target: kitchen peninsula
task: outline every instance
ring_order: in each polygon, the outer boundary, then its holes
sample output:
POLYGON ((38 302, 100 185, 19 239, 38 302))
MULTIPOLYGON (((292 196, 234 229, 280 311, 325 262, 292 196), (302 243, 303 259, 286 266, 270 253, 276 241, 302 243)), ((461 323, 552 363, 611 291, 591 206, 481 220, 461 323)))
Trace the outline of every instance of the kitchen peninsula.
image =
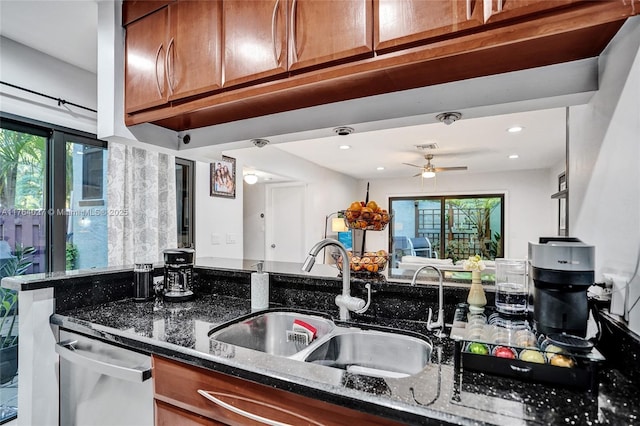
MULTIPOLYGON (((2 286, 21 290, 21 303, 43 302, 29 293, 46 292, 56 301, 53 315, 32 315, 33 319, 47 322, 30 325, 38 328, 32 335, 49 335, 49 339, 31 356, 34 370, 31 384, 34 400, 40 396, 37 382, 41 368, 55 368, 55 364, 45 360, 55 342, 48 326, 49 320, 54 331, 66 329, 156 357, 161 362, 166 360, 221 374, 267 386, 274 391, 290 392, 342 408, 372 415, 383 424, 403 423, 414 424, 448 423, 457 424, 561 424, 634 423, 640 414, 639 408, 634 404, 637 386, 612 363, 606 364, 599 377, 598 395, 471 372, 456 373, 453 362, 453 342, 447 338, 437 339, 426 328, 426 313, 429 307, 436 308, 438 288, 434 285, 412 286, 398 282, 374 282, 372 306, 365 314, 353 316, 353 326, 365 328, 370 325, 399 328, 424 335, 434 344, 430 362, 418 375, 397 379, 351 375, 345 371, 315 365, 307 377, 297 374, 305 363, 285 359, 273 360, 263 354, 237 348, 230 352, 209 342, 208 332, 212 328, 250 312, 250 272, 255 261, 208 258, 197 260, 195 284, 196 299, 185 303, 134 302, 131 297, 133 273, 131 268, 75 272, 4 279, 2 286)), ((270 263, 265 266, 271 275, 270 308, 292 308, 329 314, 335 319, 338 313, 333 300, 340 291, 341 283, 334 269, 325 265, 317 265, 310 274, 300 273, 298 264, 270 263)), ((445 291, 445 323, 452 323, 454 306, 465 299, 466 289, 449 285, 445 291)), ((364 294, 364 281, 353 279, 352 290, 357 297, 364 294)), ((341 416, 323 418, 323 422, 340 424, 341 416)), ((34 338, 21 329, 21 334, 27 342, 34 338)), ((55 378, 55 371, 41 373, 55 378)), ((25 415, 22 419, 31 418, 25 406, 25 415)))

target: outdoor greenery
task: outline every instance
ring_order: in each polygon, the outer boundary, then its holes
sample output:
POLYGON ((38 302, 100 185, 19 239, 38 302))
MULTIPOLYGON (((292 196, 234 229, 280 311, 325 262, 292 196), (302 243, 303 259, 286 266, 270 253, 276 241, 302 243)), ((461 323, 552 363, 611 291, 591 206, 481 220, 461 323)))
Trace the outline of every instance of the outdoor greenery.
MULTIPOLYGON (((500 249, 500 232, 492 234, 491 223, 491 216, 495 209, 500 206, 501 198, 489 197, 491 198, 469 198, 449 199, 448 203, 463 215, 465 221, 461 224, 464 228, 475 230, 478 253, 483 259, 494 259, 501 256, 500 249)), ((468 253, 456 253, 462 258, 477 253, 468 253)), ((449 247, 454 241, 449 241, 447 248, 447 253, 449 253, 449 247)))
MULTIPOLYGON (((9 347, 17 343, 18 337, 13 332, 17 316, 17 309, 18 295, 16 291, 0 288, 1 303, 0 308, 0 348, 9 347)), ((31 257, 36 251, 34 247, 23 247, 17 243, 13 258, 4 259, 4 263, 0 268, 0 278, 25 274, 32 265, 31 257)))
POLYGON ((5 129, 0 129, 0 208, 42 209, 44 205, 43 188, 44 190, 45 138, 37 136, 5 129))
POLYGON ((66 242, 66 270, 72 270, 76 269, 78 257, 78 249, 76 245, 72 243, 66 242))

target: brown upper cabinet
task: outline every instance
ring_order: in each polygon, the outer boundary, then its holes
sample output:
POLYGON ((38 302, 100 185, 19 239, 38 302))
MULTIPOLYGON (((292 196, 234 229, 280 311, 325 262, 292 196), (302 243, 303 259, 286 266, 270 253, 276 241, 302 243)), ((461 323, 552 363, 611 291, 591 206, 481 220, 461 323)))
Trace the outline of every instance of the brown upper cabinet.
POLYGON ((438 1, 414 0, 374 0, 374 50, 380 51, 421 44, 440 36, 452 35, 460 31, 479 26, 483 24, 483 4, 481 0, 460 0, 438 1))
POLYGON ((358 58, 373 56, 373 17, 371 0, 289 0, 289 67, 291 71, 358 58))
POLYGON ((126 6, 123 8, 122 25, 126 26, 134 21, 143 17, 177 0, 125 0, 126 6))
POLYGON ((216 90, 221 87, 221 2, 217 0, 213 1, 186 1, 175 2, 133 22, 126 27, 125 94, 125 111, 131 113, 163 105, 171 101, 216 90))
POLYGON ((231 86, 267 78, 287 72, 287 32, 288 0, 224 0, 223 5, 223 31, 225 87, 231 86))
POLYGON ((574 6, 588 1, 586 0, 485 0, 486 5, 485 16, 485 21, 489 23, 502 21, 514 18, 520 18, 561 9, 570 6, 574 6))

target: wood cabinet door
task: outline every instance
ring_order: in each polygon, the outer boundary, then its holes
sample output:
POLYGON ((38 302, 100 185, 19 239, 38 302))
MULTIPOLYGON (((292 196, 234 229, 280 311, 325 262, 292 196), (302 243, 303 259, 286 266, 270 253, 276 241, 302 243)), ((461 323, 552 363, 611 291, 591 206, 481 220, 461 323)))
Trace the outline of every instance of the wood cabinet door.
POLYGON ((289 70, 298 70, 303 68, 342 61, 351 58, 360 58, 373 55, 372 24, 373 20, 371 0, 291 0, 289 16, 289 70))
POLYGON ((168 8, 165 7, 153 13, 130 24, 126 29, 125 76, 125 112, 130 113, 165 104, 168 96, 165 76, 166 36, 168 29, 168 8))
POLYGON ((222 23, 221 13, 221 0, 199 1, 182 0, 169 6, 171 27, 167 50, 167 76, 169 95, 169 100, 174 100, 215 90, 221 88, 221 54, 222 23))
POLYGON ((224 0, 223 5, 224 87, 236 85, 251 81, 259 80, 280 74, 284 75, 287 70, 287 20, 288 0, 224 0))
MULTIPOLYGON (((178 407, 191 413, 189 417, 190 423, 185 420, 184 424, 198 424, 198 417, 205 417, 228 425, 262 425, 269 422, 261 421, 259 418, 295 425, 351 426, 355 425, 384 426, 396 426, 398 423, 373 415, 329 403, 224 374, 153 355, 154 395, 157 407, 178 407)), ((165 410, 162 416, 180 424, 179 417, 180 411, 175 410, 165 410)))
POLYGON ((441 0, 437 1, 419 0, 374 0, 373 6, 374 20, 374 47, 375 51, 421 44, 435 37, 451 34, 483 24, 483 0, 441 0))
POLYGON ((488 16, 485 18, 487 23, 503 21, 514 18, 520 18, 546 12, 564 8, 568 6, 591 3, 591 1, 581 0, 486 0, 491 4, 491 8, 485 12, 488 16))

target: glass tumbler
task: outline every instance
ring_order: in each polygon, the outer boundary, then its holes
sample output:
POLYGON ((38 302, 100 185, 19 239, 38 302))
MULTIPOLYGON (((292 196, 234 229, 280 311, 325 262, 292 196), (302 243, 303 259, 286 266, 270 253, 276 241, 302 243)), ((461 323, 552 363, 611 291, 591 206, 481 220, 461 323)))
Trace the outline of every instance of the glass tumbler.
POLYGON ((506 314, 525 314, 527 310, 528 288, 527 273, 527 264, 526 260, 512 259, 496 259, 496 278, 495 282, 496 286, 495 306, 497 311, 506 314))

